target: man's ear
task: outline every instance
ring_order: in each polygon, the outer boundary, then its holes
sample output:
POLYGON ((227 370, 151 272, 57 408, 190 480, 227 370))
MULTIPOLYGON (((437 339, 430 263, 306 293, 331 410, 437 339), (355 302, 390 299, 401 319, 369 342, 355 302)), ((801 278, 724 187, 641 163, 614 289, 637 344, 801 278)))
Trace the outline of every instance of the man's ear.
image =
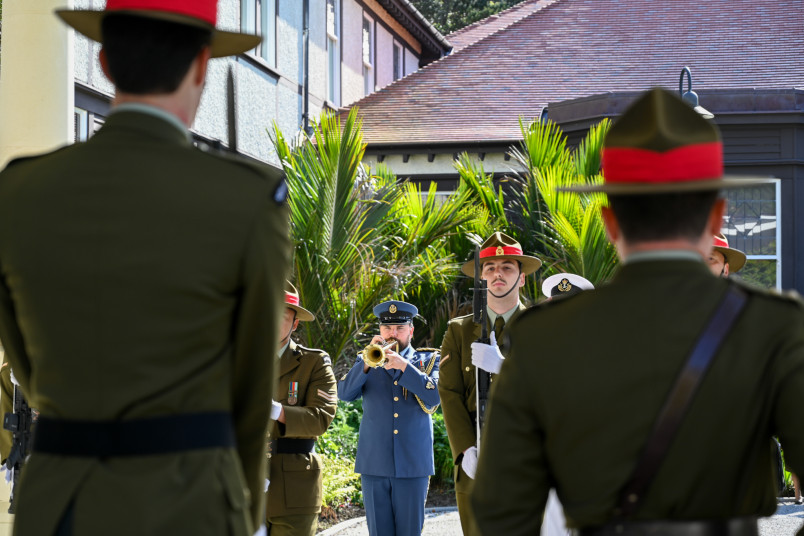
POLYGON ((723 222, 723 217, 726 210, 726 199, 718 196, 710 211, 709 218, 707 224, 708 231, 711 236, 716 236, 720 234, 723 222))
POLYGON ((208 67, 208 63, 211 58, 211 50, 209 46, 204 46, 194 60, 198 63, 195 75, 194 81, 196 85, 204 85, 208 67))
POLYGON ((297 318, 293 321, 292 331, 296 331, 296 330, 298 327, 299 323, 299 319, 297 318))
POLYGON ((612 244, 616 244, 621 238, 621 233, 618 222, 614 213, 610 207, 606 206, 600 206, 601 214, 608 239, 612 244))

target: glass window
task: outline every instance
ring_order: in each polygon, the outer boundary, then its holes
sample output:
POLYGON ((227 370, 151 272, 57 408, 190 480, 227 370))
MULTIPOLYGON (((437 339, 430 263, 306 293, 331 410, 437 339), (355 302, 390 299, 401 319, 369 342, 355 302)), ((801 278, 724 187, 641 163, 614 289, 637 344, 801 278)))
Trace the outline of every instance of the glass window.
POLYGON ((337 107, 340 103, 340 53, 339 49, 340 21, 340 9, 339 0, 327 0, 327 49, 328 59, 327 63, 328 67, 328 100, 337 107))
POLYGON ((364 17, 362 31, 362 49, 363 67, 364 89, 364 95, 368 95, 374 91, 374 72, 373 68, 374 60, 374 41, 373 22, 371 19, 364 17))
POLYGON ((249 53, 264 60, 270 67, 276 67, 276 0, 242 0, 241 7, 241 27, 243 32, 262 35, 262 43, 249 53))
POLYGON ((397 80, 402 77, 402 47, 398 43, 394 42, 393 45, 393 79, 397 80))
POLYGON ((724 218, 723 232, 727 239, 730 247, 744 252, 747 257, 746 265, 735 276, 765 288, 781 288, 781 252, 779 248, 781 243, 780 206, 780 181, 776 180, 770 183, 755 187, 726 190, 728 203, 727 212, 724 218))
POLYGON ((89 121, 88 112, 80 108, 76 107, 74 110, 74 142, 78 142, 87 140, 89 136, 89 121))

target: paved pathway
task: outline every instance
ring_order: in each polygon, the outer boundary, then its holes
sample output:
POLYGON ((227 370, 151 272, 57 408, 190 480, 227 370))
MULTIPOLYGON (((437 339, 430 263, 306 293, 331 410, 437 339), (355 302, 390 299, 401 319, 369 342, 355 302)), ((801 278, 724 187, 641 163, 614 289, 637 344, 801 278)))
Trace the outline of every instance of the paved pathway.
MULTIPOLYGON (((804 506, 794 505, 791 498, 779 500, 779 506, 775 516, 759 520, 760 536, 794 536, 799 529, 804 525, 804 506)), ((444 508, 428 508, 422 536, 462 536, 458 514, 454 506, 444 508)), ((339 524, 319 533, 319 536, 368 536, 365 518, 356 518, 339 524)), ((8 507, 8 487, 0 481, 0 536, 10 535, 13 523, 13 516, 7 513, 8 507)))
MULTIPOLYGON (((779 506, 775 515, 768 518, 763 518, 759 520, 760 536, 794 536, 799 529, 804 525, 804 506, 793 504, 792 498, 779 500, 779 506)), ((462 536, 458 514, 455 508, 446 508, 428 509, 423 530, 422 536, 462 536)), ((366 525, 365 518, 357 518, 343 522, 317 534, 320 536, 368 536, 368 530, 366 525)))

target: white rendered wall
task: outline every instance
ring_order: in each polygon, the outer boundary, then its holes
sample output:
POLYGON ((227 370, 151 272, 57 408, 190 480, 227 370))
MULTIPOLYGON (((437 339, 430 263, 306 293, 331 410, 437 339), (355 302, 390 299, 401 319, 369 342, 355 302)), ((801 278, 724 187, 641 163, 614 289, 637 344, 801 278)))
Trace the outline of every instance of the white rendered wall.
POLYGON ((73 52, 71 32, 52 12, 58 7, 68 7, 73 3, 69 0, 3 0, 3 35, 0 62, 2 69, 0 73, 0 168, 12 158, 45 152, 72 142, 74 129, 73 52))

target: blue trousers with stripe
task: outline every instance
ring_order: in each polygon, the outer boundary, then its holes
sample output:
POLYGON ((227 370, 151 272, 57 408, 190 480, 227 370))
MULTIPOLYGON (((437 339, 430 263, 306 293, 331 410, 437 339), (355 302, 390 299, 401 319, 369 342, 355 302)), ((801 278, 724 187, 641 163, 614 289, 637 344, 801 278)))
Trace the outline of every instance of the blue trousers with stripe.
POLYGON ((396 478, 361 475, 362 490, 369 532, 370 536, 421 536, 424 520, 424 510, 429 482, 429 477, 409 478, 396 478))

